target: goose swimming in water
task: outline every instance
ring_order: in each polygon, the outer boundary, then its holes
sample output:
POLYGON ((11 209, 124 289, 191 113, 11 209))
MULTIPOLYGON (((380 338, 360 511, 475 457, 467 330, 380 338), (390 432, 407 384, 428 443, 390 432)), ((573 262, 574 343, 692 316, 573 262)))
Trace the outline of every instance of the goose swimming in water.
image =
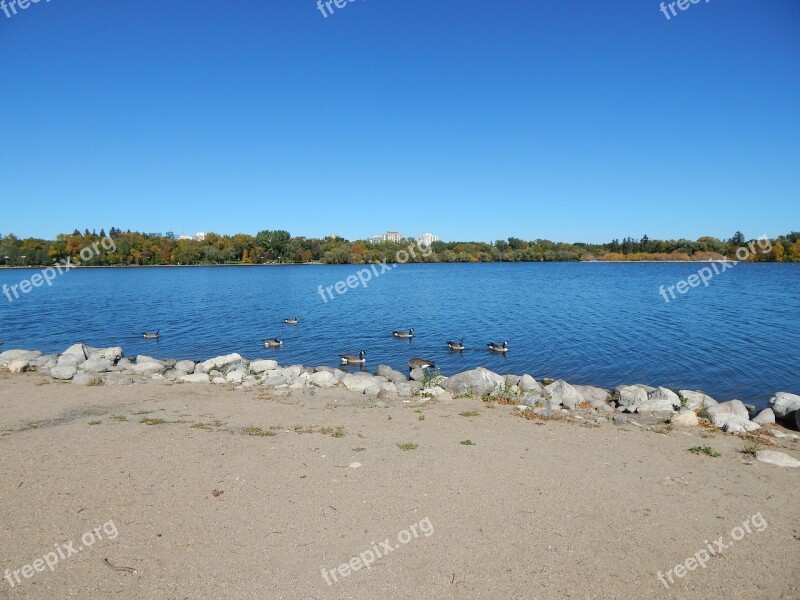
POLYGON ((273 339, 265 339, 263 342, 265 346, 266 347, 270 347, 274 348, 276 347, 280 347, 283 345, 283 341, 276 338, 271 338, 273 339))
POLYGON ((463 342, 463 338, 458 342, 448 341, 447 344, 448 345, 450 350, 456 350, 458 351, 466 349, 463 342))
POLYGON ((409 338, 413 338, 414 333, 414 329, 412 328, 407 331, 395 331, 393 332, 393 336, 397 338, 403 338, 407 339, 409 338))
POLYGON ((365 356, 366 352, 363 350, 357 355, 339 355, 340 358, 343 364, 365 364, 365 356))
POLYGON ((159 339, 160 335, 160 330, 156 330, 155 332, 146 332, 142 334, 142 337, 146 339, 159 339))
POLYGON ((487 345, 491 351, 498 352, 508 352, 508 341, 504 341, 501 345, 490 341, 487 345))
POLYGON ((284 322, 285 324, 296 325, 299 323, 299 316, 294 316, 296 317, 284 318, 284 322))
POLYGON ((424 369, 435 367, 435 363, 431 360, 417 357, 418 358, 413 358, 408 361, 408 365, 411 370, 419 368, 424 369))

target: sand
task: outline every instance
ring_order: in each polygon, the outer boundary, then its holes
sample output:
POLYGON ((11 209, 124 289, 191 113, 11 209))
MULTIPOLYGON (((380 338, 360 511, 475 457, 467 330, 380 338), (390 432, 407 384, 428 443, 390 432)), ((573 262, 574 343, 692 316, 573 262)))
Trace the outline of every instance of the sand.
MULTIPOLYGON (((224 386, 153 383, 145 385, 82 387, 35 374, 0 375, 0 517, 0 570, 9 569, 14 586, 0 579, 0 597, 40 599, 69 598, 93 599, 452 598, 800 598, 800 471, 760 463, 739 452, 743 442, 734 436, 697 429, 659 434, 628 424, 594 426, 519 418, 512 406, 487 405, 478 399, 425 404, 394 402, 382 409, 343 389, 278 397, 266 390, 234 390, 224 386), (666 587, 658 578, 721 537, 729 547, 666 587), (17 583, 12 573, 65 545, 82 546, 82 538, 94 543, 17 583), (330 571, 380 545, 388 538, 391 551, 367 567, 331 578, 330 571), (721 457, 690 454, 688 447, 711 445, 721 457), (752 531, 732 542, 744 521, 752 531), (112 570, 105 560, 137 572, 112 570), (275 435, 249 435, 252 426, 275 435), (402 450, 398 444, 417 444, 416 449, 402 450)), ((777 439, 778 448, 800 459, 799 442, 777 439)))

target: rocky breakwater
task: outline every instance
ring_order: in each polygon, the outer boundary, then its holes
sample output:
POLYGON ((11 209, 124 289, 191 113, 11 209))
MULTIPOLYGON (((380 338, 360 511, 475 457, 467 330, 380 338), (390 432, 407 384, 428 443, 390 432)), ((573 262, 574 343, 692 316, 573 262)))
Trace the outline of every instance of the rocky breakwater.
POLYGON ((769 399, 768 408, 758 411, 738 400, 719 402, 701 391, 671 389, 637 384, 617 386, 613 391, 585 385, 574 385, 562 380, 537 380, 530 375, 501 375, 481 367, 446 377, 432 369, 413 369, 409 375, 382 364, 375 373, 349 372, 329 367, 281 366, 274 360, 247 360, 237 353, 218 356, 204 361, 160 359, 144 355, 128 358, 121 347, 95 348, 82 344, 74 344, 59 354, 45 355, 40 351, 8 350, 0 354, 0 369, 16 374, 33 371, 76 385, 138 385, 157 380, 181 384, 227 385, 236 389, 271 388, 277 396, 297 389, 309 394, 328 388, 342 388, 380 404, 400 399, 449 402, 468 397, 482 397, 485 401, 514 405, 521 412, 537 418, 582 421, 598 425, 631 423, 650 429, 707 427, 736 435, 751 434, 763 430, 775 437, 798 437, 774 426, 779 423, 789 428, 800 429, 800 395, 780 391, 769 399))

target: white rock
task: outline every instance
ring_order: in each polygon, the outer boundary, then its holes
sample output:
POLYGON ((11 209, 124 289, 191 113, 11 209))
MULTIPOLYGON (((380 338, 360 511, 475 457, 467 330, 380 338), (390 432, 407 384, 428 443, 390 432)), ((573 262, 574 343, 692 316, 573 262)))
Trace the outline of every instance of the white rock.
POLYGON ((214 367, 220 369, 244 359, 237 353, 233 353, 231 354, 219 356, 201 363, 206 371, 210 371, 214 367))
POLYGON ((29 364, 27 360, 14 360, 8 364, 8 371, 13 374, 19 374, 24 372, 29 369, 29 364))
POLYGON ((639 385, 624 385, 616 387, 615 391, 618 396, 617 404, 631 412, 635 412, 640 405, 648 400, 648 391, 639 385))
POLYGON ((294 378, 304 371, 304 367, 301 365, 293 365, 283 369, 281 374, 285 377, 290 378, 294 378))
POLYGON ((726 432, 736 434, 740 434, 744 432, 754 431, 760 428, 760 425, 740 416, 736 414, 723 412, 712 415, 711 420, 714 425, 721 428, 726 432))
POLYGON ((78 385, 90 386, 95 385, 99 385, 102 380, 97 376, 93 374, 84 372, 76 373, 72 379, 72 383, 78 385))
POLYGON ((353 462, 349 464, 349 468, 352 469, 357 469, 361 467, 362 465, 361 463, 357 462, 353 462))
POLYGON ((241 371, 232 371, 226 375, 226 380, 231 383, 241 383, 244 378, 244 373, 241 371))
POLYGON ((752 421, 761 425, 766 425, 775 424, 775 414, 771 408, 766 408, 758 413, 752 420, 752 421))
POLYGON ((106 359, 114 363, 123 357, 123 350, 120 346, 98 349, 87 347, 84 348, 88 360, 95 359, 106 359))
POLYGON ((783 467, 794 468, 800 468, 800 461, 784 453, 771 450, 760 450, 756 452, 755 457, 759 461, 783 467))
MULTIPOLYGON (((362 392, 368 388, 378 386, 375 378, 368 374, 346 374, 342 381, 343 385, 349 390, 354 391, 360 391, 362 392)), ((378 391, 380 391, 380 387, 378 387, 378 391)))
POLYGON ((585 400, 589 402, 596 408, 602 405, 606 405, 610 401, 611 397, 608 391, 604 389, 592 386, 578 385, 572 386, 583 396, 585 400))
POLYGON ((558 380, 544 387, 543 394, 552 407, 556 404, 561 405, 570 410, 576 409, 579 404, 585 402, 585 398, 579 391, 563 380, 558 380))
POLYGON ((713 419, 714 415, 727 414, 733 414, 749 421, 749 412, 742 402, 738 400, 732 400, 730 401, 721 403, 707 407, 704 412, 708 417, 713 419))
POLYGON ((149 376, 155 374, 163 374, 167 369, 166 365, 159 362, 149 362, 147 361, 140 363, 137 360, 137 364, 133 365, 132 370, 138 375, 144 375, 149 376))
POLYGON ((225 378, 221 377, 216 377, 212 379, 212 383, 217 384, 226 384, 227 382, 225 378))
POLYGON ((266 372, 264 371, 274 370, 278 368, 278 363, 274 360, 255 360, 250 363, 250 371, 254 373, 259 374, 266 372))
POLYGON ((112 360, 105 358, 91 358, 80 364, 79 369, 87 373, 101 373, 109 371, 112 365, 112 360))
POLYGON ((53 378, 61 380, 70 380, 74 377, 77 372, 77 368, 74 366, 56 366, 50 370, 50 374, 53 378))
MULTIPOLYGON (((456 396, 461 396, 466 394, 479 395, 479 396, 490 393, 502 388, 505 382, 503 377, 493 372, 481 367, 457 374, 447 379, 440 384, 447 391, 456 396)), ((412 379, 416 379, 412 370, 412 379)))
POLYGON ((718 402, 709 396, 701 392, 686 390, 679 390, 679 396, 683 401, 683 407, 687 409, 692 410, 699 408, 703 409, 706 407, 718 404, 718 402))
POLYGON ((10 363, 16 361, 32 361, 42 356, 42 352, 36 351, 21 350, 17 349, 18 350, 10 350, 0 353, 0 361, 4 361, 10 363))
POLYGON ((174 369, 177 371, 187 374, 193 374, 195 370, 195 362, 190 360, 181 360, 176 362, 174 369))
POLYGON ((682 427, 694 427, 699 425, 699 419, 696 413, 691 410, 685 410, 672 417, 670 422, 675 426, 682 427))
POLYGON ((321 388, 327 388, 335 386, 338 383, 336 377, 333 373, 326 371, 320 371, 312 374, 309 378, 309 382, 321 388))
POLYGON ((666 388, 660 387, 649 393, 647 400, 639 404, 638 409, 638 413, 649 412, 674 411, 680 409, 680 399, 677 394, 666 388))
POLYGON ((186 375, 180 377, 179 380, 180 381, 188 383, 209 383, 210 380, 208 375, 204 373, 195 373, 186 375))
POLYGON ((794 411, 800 410, 800 396, 784 392, 779 392, 772 397, 769 401, 769 405, 777 418, 784 418, 794 411))

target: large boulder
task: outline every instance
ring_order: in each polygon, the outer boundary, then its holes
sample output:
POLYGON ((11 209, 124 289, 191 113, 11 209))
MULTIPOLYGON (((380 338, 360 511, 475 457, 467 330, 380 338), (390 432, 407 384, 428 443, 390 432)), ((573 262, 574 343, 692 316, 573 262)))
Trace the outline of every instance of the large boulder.
POLYGON ((68 366, 58 366, 54 367, 50 370, 50 374, 53 378, 61 380, 70 380, 74 377, 77 372, 77 368, 74 366, 68 366))
POLYGON ((693 410, 698 408, 703 409, 710 406, 718 404, 716 400, 701 392, 686 390, 680 390, 678 394, 682 401, 683 407, 690 410, 693 410))
POLYGON ((692 410, 684 410, 672 417, 670 423, 675 426, 680 427, 695 427, 699 425, 699 419, 696 413, 692 410))
POLYGON ((591 403, 595 407, 607 404, 610 400, 611 396, 607 390, 597 387, 582 385, 574 385, 573 387, 583 396, 586 401, 591 403))
POLYGON ((563 380, 558 380, 544 387, 543 392, 544 397, 549 403, 551 408, 557 405, 561 405, 570 410, 576 409, 578 405, 586 401, 583 395, 575 388, 563 380))
POLYGON ((354 391, 363 392, 369 388, 378 387, 378 391, 380 391, 380 380, 379 380, 367 373, 361 373, 357 374, 346 374, 343 379, 342 384, 349 390, 354 391))
POLYGON ((219 370, 231 364, 239 361, 243 361, 243 358, 237 353, 233 353, 231 354, 219 356, 200 363, 202 364, 206 372, 211 371, 213 366, 219 370))
POLYGON ((709 406, 704 410, 705 414, 713 421, 713 417, 717 415, 730 414, 736 415, 744 419, 749 421, 749 412, 743 403, 738 400, 733 400, 709 406))
POLYGON ((770 408, 766 408, 760 412, 751 420, 755 423, 757 423, 760 425, 768 425, 775 424, 776 421, 774 411, 770 408))
POLYGON ((15 374, 19 374, 24 372, 28 370, 30 366, 28 360, 14 360, 8 364, 7 368, 10 373, 15 374))
POLYGON ((676 411, 680 409, 681 403, 680 399, 677 394, 666 388, 660 387, 648 394, 647 400, 639 404, 637 411, 640 413, 647 412, 661 412, 676 411))
POLYGON ((78 385, 90 386, 101 385, 102 381, 98 376, 92 373, 82 372, 77 372, 72 379, 72 383, 78 385))
POLYGON ((162 374, 167 370, 167 366, 162 362, 146 356, 138 356, 136 364, 133 365, 132 369, 135 374, 149 376, 155 374, 162 374))
POLYGON ((635 412, 641 404, 648 400, 648 392, 645 387, 638 385, 623 385, 615 387, 615 392, 617 396, 617 402, 618 406, 623 407, 629 412, 635 412))
POLYGON ((112 365, 112 361, 107 358, 90 358, 79 365, 79 369, 87 373, 101 373, 108 372, 112 365))
POLYGON ((0 362, 5 362, 10 363, 16 361, 33 361, 42 356, 42 351, 16 350, 7 350, 7 351, 0 353, 0 362))
POLYGON ((193 374, 195 370, 195 362, 190 360, 180 360, 176 362, 174 368, 175 370, 184 374, 193 374))
POLYGON ((309 376, 308 382, 318 387, 325 388, 333 387, 338 383, 336 377, 333 373, 326 371, 319 371, 309 376))
POLYGON ((266 371, 278 369, 278 365, 277 361, 273 360, 255 360, 250 363, 249 367, 251 372, 258 374, 260 374, 266 371))
POLYGON ((120 346, 114 347, 96 349, 86 346, 84 349, 88 359, 106 359, 114 363, 124 356, 123 350, 120 346))
POLYGON ((402 372, 395 370, 390 367, 386 365, 379 365, 376 374, 380 376, 386 377, 388 381, 390 381, 396 384, 401 383, 408 381, 408 378, 402 372))
POLYGON ((58 366, 72 366, 76 367, 83 363, 87 359, 86 348, 83 344, 74 344, 67 349, 58 359, 58 366))
POLYGON ((726 412, 721 412, 712 416, 711 420, 714 425, 721 428, 725 432, 736 434, 758 430, 761 426, 756 423, 751 422, 748 418, 742 417, 737 414, 726 412))
POLYGON ((482 367, 476 369, 460 373, 448 378, 440 384, 442 388, 448 391, 455 396, 459 396, 467 394, 478 395, 482 395, 491 393, 504 385, 505 381, 503 377, 482 367))
POLYGON ((791 394, 786 392, 777 392, 769 401, 769 405, 777 418, 785 418, 795 411, 800 410, 800 395, 791 394))
POLYGON ((778 466, 792 468, 800 468, 800 461, 784 453, 771 450, 760 450, 755 453, 755 458, 760 461, 778 466))

